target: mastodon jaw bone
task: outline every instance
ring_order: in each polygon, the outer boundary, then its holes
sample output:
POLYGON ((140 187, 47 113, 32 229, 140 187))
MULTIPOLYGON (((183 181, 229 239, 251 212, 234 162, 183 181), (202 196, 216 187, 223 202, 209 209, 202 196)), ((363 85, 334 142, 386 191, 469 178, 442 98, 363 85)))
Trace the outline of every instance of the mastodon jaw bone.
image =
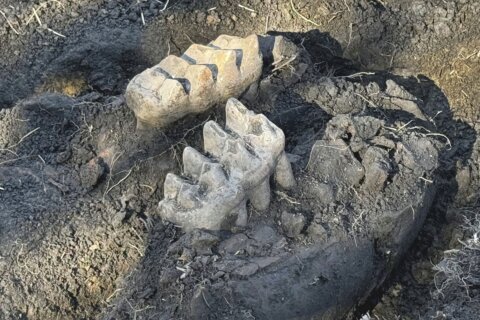
POLYGON ((181 57, 169 55, 158 64, 151 68, 147 69, 133 78, 127 87, 125 95, 128 106, 134 111, 139 127, 151 127, 162 128, 190 113, 199 113, 205 111, 215 104, 226 101, 229 97, 239 97, 252 84, 258 80, 262 72, 263 61, 257 34, 244 38, 222 35, 215 40, 205 46, 196 44, 191 45, 181 57))
POLYGON ((164 199, 158 204, 162 218, 186 229, 202 228, 211 230, 230 229, 235 226, 245 226, 247 222, 246 202, 250 201, 257 210, 266 210, 270 202, 270 177, 273 173, 278 185, 288 190, 296 185, 290 164, 284 151, 285 139, 283 131, 261 114, 256 114, 248 109, 236 99, 232 98, 227 101, 226 110, 226 129, 222 129, 215 121, 209 121, 203 127, 204 149, 207 156, 190 147, 185 148, 183 154, 184 177, 169 173, 164 184, 164 199))

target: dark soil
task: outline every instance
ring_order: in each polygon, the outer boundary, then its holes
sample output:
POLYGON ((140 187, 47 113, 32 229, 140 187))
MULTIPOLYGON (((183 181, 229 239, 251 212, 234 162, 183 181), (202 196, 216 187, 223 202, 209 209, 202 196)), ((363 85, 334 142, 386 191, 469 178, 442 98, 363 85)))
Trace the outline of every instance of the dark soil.
MULTIPOLYGON (((241 8, 235 1, 170 1, 166 7, 159 1, 117 1, 85 0, 74 2, 0 0, 0 63, 0 319, 89 319, 106 317, 119 319, 200 318, 208 313, 220 319, 313 317, 318 312, 333 307, 302 299, 316 293, 329 303, 338 299, 361 302, 358 308, 343 307, 332 313, 334 319, 353 310, 352 317, 368 313, 380 319, 403 318, 476 319, 475 307, 479 296, 478 287, 469 291, 469 300, 436 294, 432 265, 442 260, 444 250, 455 248, 466 234, 460 226, 464 217, 479 212, 479 146, 476 140, 480 129, 478 41, 480 4, 474 0, 452 1, 429 0, 373 1, 294 1, 255 1, 244 1, 241 8), (390 126, 408 122, 413 116, 388 108, 388 102, 367 90, 372 82, 384 93, 389 79, 405 87, 428 118, 415 124, 447 136, 429 136, 439 144, 439 169, 425 180, 433 179, 437 194, 418 238, 402 260, 406 245, 395 248, 398 257, 385 266, 371 250, 370 219, 352 229, 353 218, 362 211, 358 201, 342 216, 341 206, 315 202, 330 195, 322 186, 312 198, 300 188, 291 194, 276 194, 268 214, 249 212, 254 226, 239 233, 254 241, 249 247, 239 247, 250 258, 285 259, 278 273, 251 271, 255 266, 246 264, 234 269, 225 264, 227 234, 188 234, 159 220, 154 210, 161 199, 164 174, 178 170, 183 147, 201 145, 201 123, 208 118, 223 119, 222 105, 212 113, 185 119, 166 132, 136 133, 134 115, 126 106, 121 93, 132 76, 169 54, 179 54, 193 42, 206 43, 220 34, 246 35, 270 31, 282 33, 307 51, 313 61, 302 82, 291 85, 274 97, 268 96, 246 106, 264 113, 286 132, 288 152, 296 155, 295 173, 307 187, 309 173, 304 171, 314 140, 325 139, 326 123, 338 114, 367 111, 367 115, 382 119, 390 126), (308 225, 318 224, 317 241, 327 229, 327 238, 334 243, 344 243, 356 253, 340 267, 343 296, 333 298, 323 294, 339 288, 327 286, 332 275, 315 268, 315 261, 323 259, 305 228, 298 239, 287 236, 295 231, 280 228, 283 211, 304 215, 308 225), (321 290, 301 291, 287 281, 292 271, 307 275, 317 274, 321 290), (348 280, 362 279, 361 272, 377 271, 374 284, 355 283, 366 292, 348 297, 348 280), (287 256, 303 247, 314 248, 299 257, 305 268, 293 270, 287 256), (264 302, 263 284, 273 285, 268 290, 279 294, 293 287, 290 304, 281 295, 264 302), (383 286, 378 285, 400 258, 401 262, 383 286), (251 275, 258 287, 243 281, 251 275), (371 104, 388 109, 379 113, 371 104), (275 244, 285 241, 285 247, 275 249, 275 244), (343 220, 335 224, 333 220, 339 214, 343 220), (259 237, 271 233, 270 240, 259 237), (324 94, 334 87, 335 94, 324 94)), ((400 192, 389 191, 393 202, 400 208, 400 192)), ((424 195, 429 193, 419 189, 413 194, 424 195)), ((277 76, 279 82, 290 69, 277 76)), ((300 278, 300 282, 310 283, 310 278, 300 278)), ((421 215, 415 226, 421 227, 421 215)))

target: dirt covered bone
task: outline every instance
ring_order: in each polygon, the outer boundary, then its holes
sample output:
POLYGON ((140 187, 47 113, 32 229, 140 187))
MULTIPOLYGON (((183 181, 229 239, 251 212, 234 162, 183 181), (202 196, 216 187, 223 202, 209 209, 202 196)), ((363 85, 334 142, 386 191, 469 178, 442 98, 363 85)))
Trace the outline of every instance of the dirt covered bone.
POLYGON ((140 126, 144 125, 158 127, 164 127, 188 114, 203 112, 215 104, 224 101, 230 97, 238 97, 253 83, 259 79, 262 71, 263 62, 257 35, 251 35, 245 38, 222 35, 206 46, 195 44, 189 47, 181 57, 172 55, 168 56, 157 65, 142 72, 132 79, 126 90, 127 105, 134 111, 140 126))
POLYGON ((247 221, 246 201, 250 201, 257 210, 266 210, 270 202, 270 189, 269 178, 274 173, 277 184, 286 189, 293 188, 295 181, 290 164, 284 151, 285 139, 283 132, 263 115, 252 112, 232 97, 226 104, 226 132, 214 121, 207 122, 204 126, 204 149, 213 159, 207 157, 190 147, 185 148, 183 155, 184 172, 188 179, 183 178, 171 173, 167 175, 164 186, 164 198, 159 205, 160 213, 163 218, 187 229, 202 228, 215 230, 232 228, 234 225, 245 226, 247 221))

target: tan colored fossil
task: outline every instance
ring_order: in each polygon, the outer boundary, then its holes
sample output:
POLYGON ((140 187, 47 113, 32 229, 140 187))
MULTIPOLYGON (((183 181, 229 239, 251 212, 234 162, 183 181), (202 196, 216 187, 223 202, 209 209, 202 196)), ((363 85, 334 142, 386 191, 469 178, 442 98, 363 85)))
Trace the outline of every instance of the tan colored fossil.
POLYGON ((262 72, 263 61, 258 36, 253 34, 245 38, 223 35, 207 45, 192 44, 181 57, 169 55, 154 67, 147 69, 133 78, 127 87, 125 95, 128 106, 134 111, 139 127, 153 127, 162 128, 190 113, 199 113, 205 111, 213 105, 225 101, 231 97, 239 97, 252 84, 258 80, 262 72))
POLYGON ((235 226, 245 226, 247 222, 246 202, 250 201, 257 210, 266 210, 270 202, 270 185, 269 178, 273 173, 277 183, 283 188, 288 189, 296 185, 290 164, 284 151, 285 139, 283 131, 261 114, 256 114, 248 109, 236 99, 230 98, 226 106, 226 129, 222 129, 215 121, 209 121, 203 127, 204 149, 209 157, 190 147, 185 148, 183 154, 184 178, 171 173, 167 175, 164 185, 164 198, 159 205, 161 217, 186 229, 203 228, 212 230, 229 229, 235 226))

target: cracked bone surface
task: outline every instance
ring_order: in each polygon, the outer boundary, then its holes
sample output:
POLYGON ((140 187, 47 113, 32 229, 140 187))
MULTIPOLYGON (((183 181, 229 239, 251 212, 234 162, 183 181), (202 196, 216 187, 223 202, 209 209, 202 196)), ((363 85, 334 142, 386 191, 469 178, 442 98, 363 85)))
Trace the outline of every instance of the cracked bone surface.
POLYGON ((261 114, 256 114, 248 109, 236 99, 230 98, 226 105, 226 124, 224 130, 214 121, 207 122, 203 128, 204 150, 209 157, 190 147, 185 148, 183 154, 184 177, 169 173, 164 182, 164 199, 158 204, 162 218, 187 229, 201 228, 213 230, 230 229, 235 226, 245 226, 247 222, 246 202, 250 201, 253 207, 259 210, 267 209, 270 202, 270 177, 273 173, 276 181, 283 189, 289 189, 296 185, 290 164, 284 151, 285 139, 283 131, 261 114))
POLYGON ((207 45, 192 44, 180 57, 169 55, 158 64, 151 68, 147 69, 133 78, 127 87, 125 95, 128 106, 134 111, 139 127, 151 127, 162 128, 190 113, 199 113, 205 111, 215 104, 225 101, 231 97, 238 97, 260 78, 262 72, 263 62, 258 35, 251 35, 244 38, 222 35, 207 45))

